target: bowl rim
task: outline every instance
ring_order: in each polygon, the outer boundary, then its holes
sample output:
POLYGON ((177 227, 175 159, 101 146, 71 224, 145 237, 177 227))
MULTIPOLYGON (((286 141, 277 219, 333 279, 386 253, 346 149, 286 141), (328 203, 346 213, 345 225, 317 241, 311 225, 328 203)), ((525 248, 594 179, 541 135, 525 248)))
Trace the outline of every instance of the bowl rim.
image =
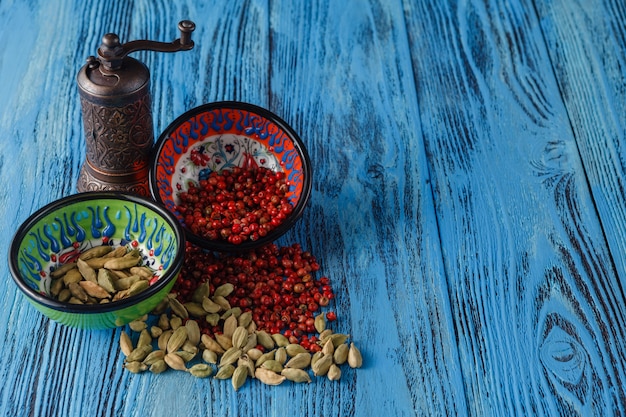
POLYGON ((200 105, 185 112, 172 121, 160 135, 153 148, 150 160, 149 179, 149 187, 152 198, 160 204, 165 205, 160 195, 156 177, 157 160, 165 144, 174 130, 191 118, 201 113, 218 109, 224 109, 243 110, 254 113, 274 123, 288 135, 301 158, 304 177, 301 195, 290 216, 282 223, 265 236, 253 241, 248 240, 237 245, 221 240, 211 240, 205 239, 193 233, 185 226, 181 224, 188 241, 205 249, 221 252, 241 252, 251 250, 273 242, 287 232, 301 217, 309 201, 312 190, 312 163, 304 142, 293 128, 279 116, 267 109, 250 103, 239 101, 217 101, 200 105))
POLYGON ((37 303, 49 308, 67 313, 97 314, 121 310, 140 303, 160 291, 168 285, 172 279, 176 279, 184 261, 185 245, 186 239, 179 222, 165 207, 150 199, 135 195, 106 191, 88 191, 67 196, 51 202, 42 207, 30 215, 18 228, 11 242, 9 252, 9 266, 11 275, 18 288, 28 297, 37 303), (60 209, 66 205, 80 202, 103 199, 124 201, 141 205, 153 211, 164 218, 172 228, 179 243, 179 248, 173 260, 169 271, 146 290, 136 295, 118 301, 102 304, 71 304, 53 299, 42 294, 25 283, 21 276, 17 261, 20 245, 30 229, 42 218, 51 212, 60 209))

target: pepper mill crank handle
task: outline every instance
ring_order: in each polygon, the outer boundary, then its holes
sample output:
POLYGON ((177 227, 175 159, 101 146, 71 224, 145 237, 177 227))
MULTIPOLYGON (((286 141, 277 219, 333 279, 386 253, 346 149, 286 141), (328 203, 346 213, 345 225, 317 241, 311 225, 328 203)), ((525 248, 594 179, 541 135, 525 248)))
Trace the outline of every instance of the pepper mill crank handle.
POLYGON ((170 42, 171 43, 146 40, 137 40, 128 42, 122 46, 124 49, 124 55, 140 50, 148 50, 160 52, 173 52, 189 50, 193 48, 194 44, 193 40, 191 38, 191 34, 195 29, 195 25, 192 21, 184 20, 177 25, 180 31, 180 38, 170 42))

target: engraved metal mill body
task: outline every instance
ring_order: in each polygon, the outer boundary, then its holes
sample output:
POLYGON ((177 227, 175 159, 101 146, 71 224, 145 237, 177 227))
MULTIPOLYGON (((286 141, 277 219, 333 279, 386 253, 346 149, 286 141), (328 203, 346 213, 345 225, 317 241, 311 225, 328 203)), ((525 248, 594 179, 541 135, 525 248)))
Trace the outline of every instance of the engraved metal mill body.
POLYGON ((86 157, 79 175, 77 186, 78 192, 93 191, 120 191, 145 196, 149 195, 148 177, 150 155, 154 140, 151 97, 150 92, 150 72, 143 63, 127 55, 135 51, 144 50, 163 52, 173 52, 193 49, 194 43, 190 36, 195 27, 193 22, 184 20, 179 23, 180 38, 170 43, 144 40, 139 40, 121 44, 117 35, 110 33, 103 36, 97 57, 90 56, 77 75, 81 104, 86 146, 86 157))

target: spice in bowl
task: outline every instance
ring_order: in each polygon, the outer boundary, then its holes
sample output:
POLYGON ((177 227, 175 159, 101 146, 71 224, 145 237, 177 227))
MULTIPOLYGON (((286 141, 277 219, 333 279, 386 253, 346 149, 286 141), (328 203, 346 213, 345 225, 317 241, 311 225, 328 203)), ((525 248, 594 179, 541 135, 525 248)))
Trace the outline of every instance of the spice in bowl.
POLYGON ((274 241, 292 227, 302 214, 310 196, 312 184, 311 162, 303 142, 292 128, 280 118, 267 110, 247 103, 233 102, 219 102, 204 105, 188 111, 171 123, 159 138, 155 146, 150 173, 150 188, 154 199, 167 207, 179 220, 185 229, 188 240, 201 247, 221 252, 246 251, 274 241))

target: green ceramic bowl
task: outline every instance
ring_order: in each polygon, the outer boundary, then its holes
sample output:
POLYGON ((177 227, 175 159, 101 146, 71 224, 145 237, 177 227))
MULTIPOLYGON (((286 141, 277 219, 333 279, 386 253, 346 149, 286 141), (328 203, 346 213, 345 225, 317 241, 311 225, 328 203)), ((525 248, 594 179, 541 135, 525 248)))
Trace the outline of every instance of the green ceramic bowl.
POLYGON ((67 197, 53 202, 34 213, 20 226, 11 243, 9 254, 9 266, 14 281, 30 303, 43 314, 60 323, 73 327, 93 329, 111 328, 123 325, 147 313, 156 307, 173 287, 184 261, 185 238, 178 221, 168 210, 150 200, 140 197, 104 192, 88 192, 67 197), (51 272, 68 262, 76 261, 78 254, 89 248, 100 245, 123 246, 140 251, 143 265, 149 267, 153 273, 149 288, 133 296, 104 304, 73 304, 58 301, 51 296, 51 272))

